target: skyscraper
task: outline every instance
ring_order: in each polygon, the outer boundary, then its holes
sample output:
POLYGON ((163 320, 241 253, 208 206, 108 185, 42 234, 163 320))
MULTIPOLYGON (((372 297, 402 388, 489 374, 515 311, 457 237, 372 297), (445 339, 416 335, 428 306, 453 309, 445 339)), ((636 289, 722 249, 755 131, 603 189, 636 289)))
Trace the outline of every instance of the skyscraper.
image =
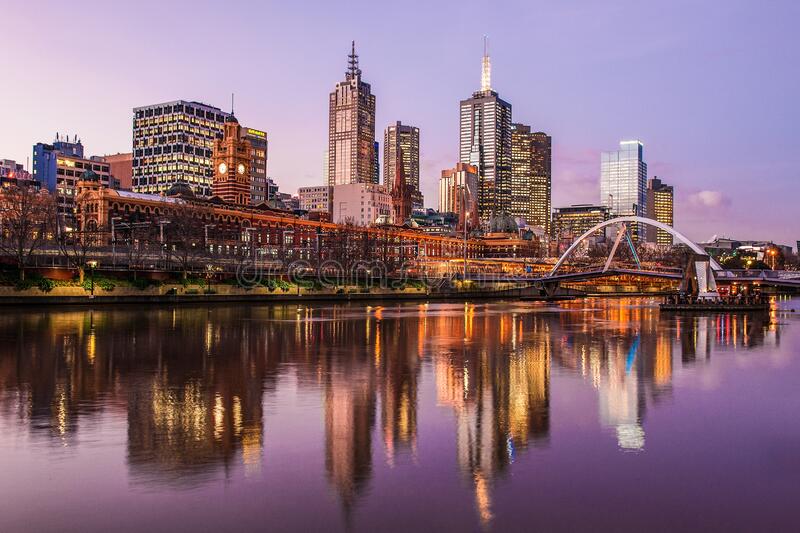
POLYGON ((538 226, 544 229, 546 234, 551 234, 551 137, 542 132, 531 132, 530 126, 519 124, 512 124, 512 152, 511 203, 509 213, 514 216, 523 217, 528 224, 538 226))
POLYGON ((387 127, 384 133, 384 152, 383 156, 384 166, 384 184, 387 190, 392 190, 396 176, 397 162, 402 153, 401 163, 405 178, 406 185, 412 187, 412 198, 413 208, 422 209, 423 198, 419 188, 420 175, 419 168, 419 127, 404 125, 398 120, 396 123, 387 127))
MULTIPOLYGON (((612 217, 631 215, 648 216, 646 202, 647 172, 647 166, 643 158, 643 144, 638 140, 620 141, 620 150, 601 152, 601 165, 600 202, 610 209, 612 217)), ((634 224, 632 230, 634 238, 643 238, 644 234, 640 235, 641 229, 634 224)))
POLYGON ((471 98, 460 101, 460 162, 469 164, 478 168, 479 180, 478 203, 479 217, 486 221, 493 213, 511 210, 511 126, 512 108, 510 104, 499 98, 498 93, 491 89, 491 67, 489 55, 485 45, 482 66, 481 89, 473 94, 471 98))
POLYGON ((329 95, 329 137, 328 160, 328 182, 330 186, 353 183, 376 183, 374 168, 376 160, 375 147, 375 96, 371 94, 371 86, 363 81, 353 41, 345 80, 337 84, 335 90, 329 95))
POLYGON ((477 224, 477 204, 476 200, 478 185, 478 179, 477 168, 465 163, 458 163, 454 168, 442 170, 439 185, 439 196, 438 209, 440 213, 455 213, 459 215, 459 227, 463 228, 464 220, 468 223, 469 227, 474 228, 477 224))
MULTIPOLYGON (((673 214, 674 206, 674 191, 673 186, 665 184, 655 176, 654 178, 648 180, 647 193, 647 213, 649 217, 669 226, 673 226, 674 222, 673 214)), ((661 245, 673 245, 673 238, 671 234, 663 230, 648 225, 647 232, 647 241, 661 245)))

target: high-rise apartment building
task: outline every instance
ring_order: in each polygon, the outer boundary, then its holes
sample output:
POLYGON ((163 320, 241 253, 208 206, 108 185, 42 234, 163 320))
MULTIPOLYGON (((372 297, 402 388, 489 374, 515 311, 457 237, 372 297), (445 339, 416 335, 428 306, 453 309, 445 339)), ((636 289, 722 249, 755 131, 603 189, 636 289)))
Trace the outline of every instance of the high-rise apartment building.
POLYGON ((375 175, 375 165, 377 161, 375 150, 375 97, 371 92, 371 86, 361 80, 361 71, 353 42, 345 80, 337 84, 335 90, 329 95, 329 137, 327 181, 330 186, 354 183, 377 183, 375 175))
POLYGON ((134 108, 133 131, 133 191, 145 193, 163 193, 176 183, 188 184, 197 195, 210 195, 213 175, 212 156, 214 142, 222 137, 224 122, 231 115, 217 108, 202 103, 179 100, 153 105, 134 108))
POLYGON ((220 198, 225 202, 242 206, 251 204, 251 143, 243 133, 243 129, 232 114, 225 120, 223 138, 215 140, 213 150, 213 163, 214 173, 212 187, 213 195, 220 198))
POLYGON ((481 90, 473 93, 472 97, 460 102, 460 144, 459 157, 460 161, 477 167, 479 176, 478 209, 481 220, 488 220, 492 214, 510 210, 512 190, 511 181, 511 134, 512 108, 510 104, 499 98, 498 93, 491 89, 491 68, 489 55, 485 48, 482 66, 481 90))
POLYGON ((440 213, 457 213, 459 217, 459 226, 463 227, 463 222, 466 217, 471 227, 475 227, 478 222, 478 207, 477 196, 479 179, 477 167, 464 163, 458 163, 453 169, 443 169, 439 183, 439 196, 438 209, 440 213))
MULTIPOLYGON (((632 215, 643 216, 648 216, 646 202, 647 172, 647 166, 643 158, 643 144, 638 140, 620 141, 620 150, 601 152, 601 164, 600 203, 609 208, 612 217, 632 215)), ((637 239, 645 237, 639 233, 644 229, 633 224, 631 228, 633 236, 637 239)))
POLYGON ((58 212, 68 217, 74 216, 75 200, 77 192, 77 184, 86 171, 94 172, 98 177, 98 181, 102 187, 114 187, 114 182, 110 170, 110 165, 98 157, 85 158, 83 145, 76 135, 71 141, 69 137, 63 138, 57 134, 56 139, 52 144, 38 143, 33 146, 33 177, 51 192, 56 194, 58 212))
POLYGON ((399 158, 405 177, 406 185, 412 188, 412 204, 415 209, 421 209, 423 205, 423 197, 420 191, 420 169, 419 149, 420 145, 419 128, 398 122, 387 127, 384 133, 384 151, 383 155, 384 167, 384 186, 391 191, 394 185, 397 165, 399 158))
POLYGON ((527 224, 542 227, 548 236, 551 231, 551 137, 542 132, 531 132, 530 126, 519 124, 512 124, 511 129, 512 144, 511 203, 508 211, 512 216, 524 218, 527 224))
MULTIPOLYGON (((554 237, 557 241, 564 240, 570 243, 572 242, 594 226, 609 219, 609 211, 608 207, 601 205, 577 204, 569 206, 554 209, 553 217, 554 237)), ((604 230, 598 230, 596 237, 604 236, 604 230)))
MULTIPOLYGON (((647 193, 647 213, 649 217, 670 227, 674 225, 674 191, 673 186, 664 184, 659 178, 655 177, 648 180, 647 193)), ((647 226, 647 241, 661 245, 673 245, 673 237, 670 233, 652 226, 647 226)))

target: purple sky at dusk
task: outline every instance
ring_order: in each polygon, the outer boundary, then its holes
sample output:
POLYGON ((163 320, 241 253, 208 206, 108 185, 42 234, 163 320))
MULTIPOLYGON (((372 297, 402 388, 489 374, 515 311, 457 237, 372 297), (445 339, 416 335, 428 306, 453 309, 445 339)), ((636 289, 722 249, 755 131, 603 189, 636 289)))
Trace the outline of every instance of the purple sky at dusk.
POLYGON ((489 35, 494 89, 513 106, 513 119, 553 135, 553 206, 599 201, 599 153, 614 148, 622 138, 640 138, 644 143, 649 172, 676 186, 676 228, 698 241, 716 234, 745 239, 765 238, 792 245, 800 236, 800 134, 799 3, 790 1, 536 2, 238 2, 63 2, 10 0, 2 5, 3 32, 0 62, 5 81, 0 90, 0 157, 25 162, 35 142, 51 142, 56 131, 80 135, 89 154, 131 151, 132 107, 179 99, 195 100, 228 109, 231 91, 236 93, 236 115, 243 124, 269 132, 269 173, 285 192, 322 182, 323 154, 327 147, 327 95, 343 77, 351 39, 355 39, 363 73, 377 97, 377 136, 382 144, 384 128, 396 119, 420 127, 422 188, 428 205, 435 206, 439 171, 457 162, 458 102, 479 88, 482 35, 489 35))

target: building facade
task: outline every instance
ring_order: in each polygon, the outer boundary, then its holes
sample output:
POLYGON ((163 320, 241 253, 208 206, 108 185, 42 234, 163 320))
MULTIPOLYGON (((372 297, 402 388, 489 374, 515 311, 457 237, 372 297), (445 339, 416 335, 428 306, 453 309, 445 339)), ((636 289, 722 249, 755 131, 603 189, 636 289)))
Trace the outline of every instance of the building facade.
MULTIPOLYGON (((594 226, 610 218, 610 211, 607 206, 600 205, 578 204, 565 207, 555 208, 553 215, 554 238, 558 241, 565 241, 572 242, 594 226)), ((603 230, 599 230, 596 234, 597 237, 605 236, 603 230)))
POLYGON ((24 165, 13 160, 5 159, 0 159, 0 178, 10 180, 30 180, 34 178, 31 173, 24 169, 24 165))
POLYGON ((479 176, 478 209, 481 220, 488 220, 493 213, 507 211, 511 208, 511 136, 512 108, 510 104, 499 98, 498 93, 491 89, 491 73, 489 56, 485 52, 483 60, 481 90, 473 93, 472 97, 460 102, 460 140, 459 161, 477 167, 479 176))
MULTIPOLYGON (((648 180, 647 195, 647 212, 649 217, 670 227, 674 226, 674 191, 673 187, 664 183, 656 177, 648 180)), ((651 226, 647 226, 647 241, 655 244, 670 246, 673 244, 673 236, 669 233, 663 230, 651 226)))
POLYGON ((223 138, 215 140, 213 151, 213 163, 214 173, 212 187, 212 194, 227 203, 243 206, 251 204, 251 143, 243 134, 243 130, 235 117, 231 116, 225 120, 223 138))
POLYGON ((212 158, 214 142, 222 137, 224 122, 231 115, 218 108, 201 103, 179 100, 170 102, 134 108, 133 129, 133 191, 147 193, 164 192, 177 183, 188 184, 197 195, 210 196, 214 172, 212 158))
POLYGON ((268 150, 268 144, 267 133, 264 131, 247 127, 242 127, 242 137, 250 142, 250 175, 251 181, 250 200, 252 205, 257 205, 266 202, 270 199, 267 172, 268 150))
POLYGON ((328 186, 314 186, 310 187, 302 187, 298 189, 298 193, 300 204, 300 209, 309 212, 319 212, 330 213, 332 210, 332 199, 333 201, 332 187, 328 186))
POLYGON ((423 197, 420 191, 420 141, 419 128, 409 125, 405 125, 398 121, 396 123, 387 127, 384 133, 384 150, 383 154, 384 172, 384 185, 388 190, 392 190, 397 172, 397 164, 399 160, 405 177, 406 185, 412 188, 412 200, 414 209, 423 209, 423 197))
POLYGON ((439 213, 457 213, 459 221, 459 226, 463 227, 465 217, 468 221, 470 227, 475 228, 478 223, 478 205, 477 196, 479 179, 477 167, 463 163, 458 163, 454 168, 443 170, 439 181, 439 198, 438 207, 439 213))
POLYGON ((85 158, 84 148, 77 136, 70 140, 69 136, 62 138, 57 134, 56 139, 52 144, 37 143, 33 148, 33 178, 38 181, 52 193, 55 193, 58 212, 68 218, 73 217, 75 210, 75 197, 77 193, 77 184, 84 172, 88 170, 97 174, 100 186, 108 188, 114 186, 114 181, 111 175, 110 165, 98 157, 85 158))
MULTIPOLYGON (((633 215, 640 216, 648 216, 646 195, 647 183, 647 167, 643 157, 643 144, 638 140, 620 141, 619 150, 602 152, 601 157, 601 164, 600 203, 609 208, 612 217, 633 215)), ((631 227, 634 239, 645 238, 639 233, 645 230, 634 223, 631 227)))
POLYGON ((116 153, 118 154, 104 155, 100 159, 109 164, 111 174, 118 183, 118 188, 124 190, 130 190, 132 186, 132 175, 133 153, 116 153))
POLYGON ((355 183, 376 183, 375 170, 377 159, 375 151, 375 97, 371 92, 371 87, 361 79, 361 71, 353 42, 345 80, 337 84, 335 89, 329 96, 329 136, 327 182, 331 186, 355 183))
POLYGON ((392 213, 392 206, 391 195, 382 185, 371 183, 353 183, 349 184, 337 185, 332 188, 333 194, 332 222, 340 224, 350 223, 359 226, 368 226, 374 224, 380 219, 388 219, 392 213))
POLYGON ((511 215, 524 218, 528 225, 541 227, 548 236, 551 232, 551 137, 543 132, 531 132, 530 126, 519 124, 511 124, 512 149, 511 204, 508 211, 511 215))

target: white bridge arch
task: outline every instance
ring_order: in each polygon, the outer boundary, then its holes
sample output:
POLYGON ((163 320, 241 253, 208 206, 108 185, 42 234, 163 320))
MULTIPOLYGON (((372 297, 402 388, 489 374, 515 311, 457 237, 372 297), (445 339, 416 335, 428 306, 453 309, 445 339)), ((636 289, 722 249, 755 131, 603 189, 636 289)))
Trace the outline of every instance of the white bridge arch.
MULTIPOLYGON (((687 246, 699 255, 708 255, 705 251, 695 243, 673 228, 658 221, 648 218, 637 216, 621 216, 604 221, 594 226, 579 237, 564 253, 559 259, 547 277, 551 277, 556 273, 558 269, 580 243, 592 235, 599 230, 608 226, 633 222, 655 227, 667 232, 687 246)), ((713 270, 718 271, 724 270, 714 259, 710 259, 710 265, 713 270)))

